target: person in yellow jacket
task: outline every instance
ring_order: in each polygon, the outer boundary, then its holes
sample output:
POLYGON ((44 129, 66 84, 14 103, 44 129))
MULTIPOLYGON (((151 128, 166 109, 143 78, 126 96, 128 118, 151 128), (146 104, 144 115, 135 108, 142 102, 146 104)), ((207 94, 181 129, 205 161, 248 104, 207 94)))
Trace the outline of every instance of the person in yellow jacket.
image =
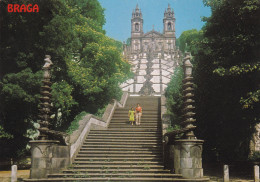
POLYGON ((133 106, 129 111, 128 115, 130 123, 133 125, 133 124, 135 120, 135 112, 133 106))

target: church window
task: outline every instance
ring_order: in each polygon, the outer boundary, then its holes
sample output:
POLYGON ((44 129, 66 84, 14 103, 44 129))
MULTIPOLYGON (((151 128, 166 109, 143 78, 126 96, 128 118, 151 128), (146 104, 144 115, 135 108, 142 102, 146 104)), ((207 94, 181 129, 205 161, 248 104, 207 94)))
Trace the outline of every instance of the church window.
POLYGON ((137 22, 135 25, 135 31, 139 31, 139 24, 137 22))
POLYGON ((168 25, 168 30, 171 30, 171 22, 169 22, 168 25))

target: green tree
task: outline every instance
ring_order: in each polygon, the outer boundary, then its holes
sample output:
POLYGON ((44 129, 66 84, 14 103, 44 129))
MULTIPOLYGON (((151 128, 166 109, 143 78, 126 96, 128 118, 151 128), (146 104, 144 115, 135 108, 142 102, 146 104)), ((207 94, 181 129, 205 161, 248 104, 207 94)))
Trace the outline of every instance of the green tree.
POLYGON ((39 102, 39 97, 42 75, 41 68, 43 64, 43 59, 45 54, 51 54, 55 65, 53 73, 58 79, 64 79, 66 76, 66 69, 64 66, 64 57, 68 57, 73 48, 69 46, 68 41, 74 40, 72 32, 70 32, 71 28, 64 17, 69 12, 62 1, 51 1, 47 3, 44 1, 27 1, 23 0, 12 1, 13 4, 20 4, 37 3, 41 9, 39 13, 7 13, 7 4, 11 2, 6 0, 0 2, 1 12, 3 19, 1 19, 1 36, 1 43, 0 52, 1 56, 0 87, 1 108, 0 119, 0 124, 6 133, 10 134, 14 137, 12 140, 8 139, 1 140, 1 148, 5 148, 5 150, 1 150, 1 156, 17 156, 16 154, 25 147, 29 139, 27 137, 27 129, 34 128, 34 123, 37 119, 37 106, 39 102), (6 149, 11 149, 10 152, 6 149))
POLYGON ((196 93, 197 122, 198 126, 197 135, 206 140, 205 145, 205 149, 208 159, 223 160, 242 160, 247 158, 249 150, 249 144, 255 123, 259 122, 259 71, 260 25, 258 18, 260 14, 260 3, 256 0, 232 0, 228 1, 215 0, 204 1, 206 5, 210 5, 212 12, 212 17, 205 18, 206 24, 203 30, 203 40, 198 48, 198 53, 194 55, 195 59, 194 64, 195 69, 194 72, 195 82, 197 86, 196 93))
POLYGON ((42 0, 38 1, 15 0, 11 3, 21 4, 36 3, 40 6, 40 12, 36 14, 26 13, 7 13, 6 7, 9 2, 8 0, 4 0, 0 2, 1 12, 1 34, 1 43, 0 52, 1 56, 0 89, 1 104, 0 123, 1 128, 0 133, 1 138, 0 147, 5 148, 0 155, 5 157, 16 156, 17 152, 22 151, 28 142, 27 133, 30 128, 34 129, 34 125, 37 120, 40 88, 42 76, 42 70, 44 55, 48 54, 52 56, 52 60, 54 64, 52 72, 52 95, 54 118, 52 125, 53 128, 58 128, 65 130, 76 115, 82 111, 94 113, 106 105, 112 99, 120 97, 120 91, 119 84, 127 78, 130 71, 130 65, 123 60, 121 55, 122 45, 121 43, 105 36, 105 32, 101 27, 105 23, 104 10, 97 0, 74 1, 56 0, 51 0, 47 3, 42 0))
POLYGON ((131 38, 128 38, 126 42, 126 45, 129 46, 131 45, 131 38))
POLYGON ((78 14, 80 14, 85 17, 94 20, 98 25, 102 26, 105 24, 106 20, 105 21, 104 11, 105 9, 100 5, 99 1, 95 0, 76 0, 78 1, 72 0, 67 0, 67 4, 72 8, 76 10, 78 14))
POLYGON ((191 29, 193 30, 189 30, 182 32, 181 36, 177 40, 179 48, 182 52, 189 51, 187 52, 191 52, 192 55, 194 55, 196 54, 198 49, 197 48, 200 43, 201 43, 203 34, 202 30, 199 31, 195 29, 191 29))
POLYGON ((172 127, 176 128, 176 124, 178 127, 182 121, 182 106, 183 102, 182 97, 182 86, 183 74, 184 76, 183 70, 181 66, 180 66, 176 68, 172 77, 166 89, 165 94, 165 95, 167 99, 167 108, 169 113, 171 117, 171 123, 172 127))

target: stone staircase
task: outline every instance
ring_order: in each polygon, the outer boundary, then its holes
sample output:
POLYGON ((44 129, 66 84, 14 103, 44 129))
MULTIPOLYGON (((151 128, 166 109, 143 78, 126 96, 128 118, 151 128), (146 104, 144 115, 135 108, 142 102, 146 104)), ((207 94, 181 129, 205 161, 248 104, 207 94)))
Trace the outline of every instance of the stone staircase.
MULTIPOLYGON (((61 173, 48 175, 48 178, 38 180, 32 179, 32 181, 96 181, 150 181, 198 181, 196 180, 185 180, 178 174, 171 174, 168 170, 164 170, 163 162, 160 111, 160 97, 129 97, 127 102, 125 108, 117 108, 115 111, 109 126, 107 130, 91 130, 89 134, 77 155, 71 166, 67 169, 62 171, 61 173), (128 120, 128 112, 131 107, 135 107, 139 102, 143 109, 143 114, 140 126, 131 125, 128 120)), ((31 181, 30 179, 26 181, 31 181)))

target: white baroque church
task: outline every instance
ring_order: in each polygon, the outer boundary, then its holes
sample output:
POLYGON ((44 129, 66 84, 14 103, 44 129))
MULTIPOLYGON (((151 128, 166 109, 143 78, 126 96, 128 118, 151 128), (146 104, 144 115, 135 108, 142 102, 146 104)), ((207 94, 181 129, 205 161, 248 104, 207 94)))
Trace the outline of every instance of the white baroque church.
POLYGON ((172 10, 169 4, 167 9, 165 9, 163 21, 163 33, 154 30, 154 29, 146 33, 143 32, 143 18, 141 10, 137 5, 132 14, 131 25, 131 45, 124 45, 124 55, 127 60, 132 64, 132 70, 135 74, 134 78, 128 80, 120 86, 125 91, 129 91, 131 95, 159 95, 163 94, 167 85, 170 81, 172 75, 176 66, 180 63, 181 57, 181 52, 176 48, 175 23, 175 18, 173 8, 172 10))

